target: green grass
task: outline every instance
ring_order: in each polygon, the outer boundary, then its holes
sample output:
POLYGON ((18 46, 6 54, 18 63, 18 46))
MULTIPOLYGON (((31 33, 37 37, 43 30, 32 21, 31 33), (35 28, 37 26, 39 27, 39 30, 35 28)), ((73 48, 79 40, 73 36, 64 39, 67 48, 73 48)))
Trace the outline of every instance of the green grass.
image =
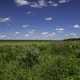
POLYGON ((18 41, 0 41, 0 80, 80 80, 80 40, 76 41, 48 41, 44 40, 40 41, 25 41, 27 40, 22 41, 16 40, 18 41))

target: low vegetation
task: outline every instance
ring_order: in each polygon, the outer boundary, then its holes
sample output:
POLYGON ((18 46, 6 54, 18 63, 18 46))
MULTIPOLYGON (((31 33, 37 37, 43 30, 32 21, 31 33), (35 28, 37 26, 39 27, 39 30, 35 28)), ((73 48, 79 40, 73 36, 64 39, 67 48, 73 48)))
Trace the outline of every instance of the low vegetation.
POLYGON ((0 80, 80 80, 80 40, 77 41, 75 40, 68 41, 64 40, 66 41, 0 41, 0 80))

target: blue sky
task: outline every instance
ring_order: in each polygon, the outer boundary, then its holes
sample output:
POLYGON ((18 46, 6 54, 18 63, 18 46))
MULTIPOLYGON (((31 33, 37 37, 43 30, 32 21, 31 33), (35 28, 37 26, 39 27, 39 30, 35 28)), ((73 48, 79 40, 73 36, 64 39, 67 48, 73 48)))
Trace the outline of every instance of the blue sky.
POLYGON ((0 39, 62 39, 67 38, 80 37, 80 0, 0 0, 0 39))

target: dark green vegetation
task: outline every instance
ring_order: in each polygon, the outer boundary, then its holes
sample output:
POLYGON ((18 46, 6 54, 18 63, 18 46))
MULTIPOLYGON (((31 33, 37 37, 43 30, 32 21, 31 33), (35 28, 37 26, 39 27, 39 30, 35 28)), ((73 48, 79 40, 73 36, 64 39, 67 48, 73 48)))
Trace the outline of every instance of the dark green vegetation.
POLYGON ((69 41, 0 41, 0 80, 80 80, 80 40, 76 41, 77 40, 72 41, 73 40, 69 41))

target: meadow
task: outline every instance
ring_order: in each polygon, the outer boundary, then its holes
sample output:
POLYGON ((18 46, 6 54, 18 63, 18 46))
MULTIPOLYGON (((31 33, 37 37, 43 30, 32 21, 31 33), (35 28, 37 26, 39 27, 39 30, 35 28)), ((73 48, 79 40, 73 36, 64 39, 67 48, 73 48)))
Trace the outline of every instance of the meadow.
POLYGON ((46 40, 38 41, 35 40, 31 41, 21 40, 23 41, 17 40, 11 40, 7 41, 3 40, 1 41, 0 42, 0 80, 80 80, 80 40, 75 41, 77 40, 71 41, 72 40, 64 41, 50 41, 46 40))

